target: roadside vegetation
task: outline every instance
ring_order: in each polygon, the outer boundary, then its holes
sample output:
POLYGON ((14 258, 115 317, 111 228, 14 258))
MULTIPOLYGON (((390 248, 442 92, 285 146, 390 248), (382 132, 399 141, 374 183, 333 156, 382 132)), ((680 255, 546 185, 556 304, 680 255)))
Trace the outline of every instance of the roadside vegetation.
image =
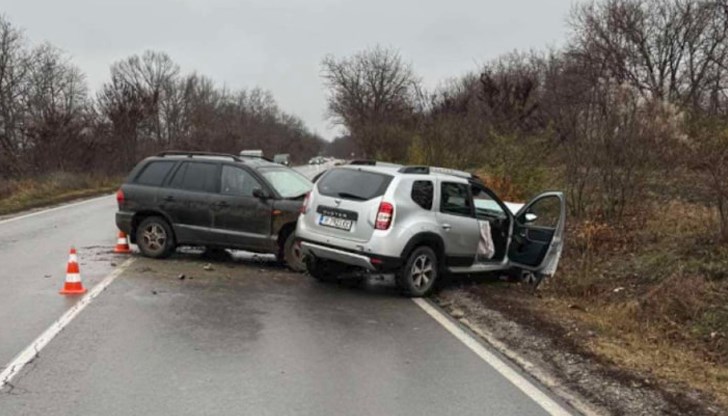
MULTIPOLYGON (((445 81, 434 91, 426 91, 412 66, 396 50, 377 47, 346 57, 326 57, 322 63, 332 120, 348 129, 347 142, 368 157, 404 163, 438 165, 477 171, 492 188, 510 200, 525 202, 543 189, 562 189, 568 197, 567 242, 558 273, 534 296, 518 291, 510 299, 536 316, 566 328, 578 324, 594 335, 579 342, 596 356, 675 388, 694 387, 728 406, 728 249, 728 7, 721 3, 695 0, 604 0, 575 6, 568 19, 569 37, 561 50, 512 52, 468 73, 445 81)), ((505 297, 510 289, 486 287, 480 291, 496 290, 505 297)))
POLYGON ((122 181, 122 177, 70 173, 66 172, 57 172, 38 177, 15 180, 0 180, 0 216, 29 209, 61 203, 81 198, 110 193, 118 188, 122 181))
POLYGON ((22 31, 0 14, 0 182, 6 188, 30 179, 40 187, 55 182, 50 177, 76 178, 94 188, 97 184, 91 177, 114 177, 124 175, 142 158, 167 149, 198 150, 237 153, 244 149, 261 149, 268 155, 288 152, 298 164, 319 153, 324 144, 322 139, 309 131, 300 119, 281 110, 270 92, 256 87, 234 91, 217 85, 212 79, 197 73, 185 73, 165 52, 147 51, 110 64, 109 80, 97 91, 89 91, 83 72, 72 62, 67 54, 48 43, 32 45, 22 31))

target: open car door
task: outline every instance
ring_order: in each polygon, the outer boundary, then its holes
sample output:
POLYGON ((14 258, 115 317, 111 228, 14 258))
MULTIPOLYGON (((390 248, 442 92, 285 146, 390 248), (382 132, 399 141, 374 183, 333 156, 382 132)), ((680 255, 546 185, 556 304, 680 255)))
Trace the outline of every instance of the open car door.
POLYGON ((508 253, 511 264, 526 270, 542 275, 553 275, 556 270, 563 246, 563 237, 565 218, 565 199, 562 192, 547 192, 536 197, 519 210, 515 215, 513 233, 508 253))

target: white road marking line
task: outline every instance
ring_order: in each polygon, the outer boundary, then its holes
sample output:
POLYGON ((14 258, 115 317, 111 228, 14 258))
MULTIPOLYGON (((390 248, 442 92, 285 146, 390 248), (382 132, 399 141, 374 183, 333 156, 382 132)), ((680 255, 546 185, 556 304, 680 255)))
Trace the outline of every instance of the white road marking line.
POLYGON ((569 412, 515 370, 494 354, 486 349, 479 341, 475 339, 429 303, 425 300, 420 298, 413 298, 414 302, 454 336, 464 344, 504 377, 542 407, 545 411, 551 415, 566 416, 572 416, 569 412))
POLYGON ((108 194, 103 196, 89 199, 69 204, 62 205, 56 207, 38 211, 27 214, 9 218, 4 220, 0 220, 0 224, 3 224, 12 222, 43 214, 63 209, 69 208, 99 200, 112 196, 114 194, 108 194))
POLYGON ((120 265, 95 286, 72 307, 68 310, 39 336, 24 350, 15 357, 4 369, 0 375, 0 389, 10 382, 12 378, 20 372, 24 366, 33 361, 44 347, 59 333, 87 306, 103 291, 122 273, 132 264, 134 258, 129 258, 120 265))

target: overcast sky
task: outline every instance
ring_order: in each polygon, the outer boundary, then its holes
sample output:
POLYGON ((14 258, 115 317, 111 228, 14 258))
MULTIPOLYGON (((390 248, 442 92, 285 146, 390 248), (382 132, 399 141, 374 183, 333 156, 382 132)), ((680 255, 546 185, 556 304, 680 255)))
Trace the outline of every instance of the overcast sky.
POLYGON ((135 0, 115 1, 93 0, 5 0, 0 9, 16 26, 23 28, 33 43, 47 41, 64 50, 85 73, 92 91, 98 89, 108 76, 110 63, 147 49, 166 51, 181 67, 183 72, 197 71, 230 88, 259 86, 272 91, 282 109, 301 117, 312 130, 330 139, 338 132, 325 118, 325 91, 320 78, 320 61, 326 55, 345 56, 377 44, 397 48, 429 88, 446 79, 471 71, 489 59, 514 50, 540 49, 562 44, 566 35, 566 17, 574 0, 423 0, 358 0, 135 0))

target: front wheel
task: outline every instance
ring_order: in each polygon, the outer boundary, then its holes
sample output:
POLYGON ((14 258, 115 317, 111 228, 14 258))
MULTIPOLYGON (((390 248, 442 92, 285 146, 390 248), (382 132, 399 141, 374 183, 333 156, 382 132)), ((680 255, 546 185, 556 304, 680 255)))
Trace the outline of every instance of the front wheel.
POLYGON ((545 276, 539 272, 535 272, 526 270, 519 270, 518 273, 519 280, 524 284, 530 286, 534 290, 536 290, 542 282, 545 276))
POLYGON ((413 297, 421 297, 430 293, 434 287, 439 274, 438 259, 434 251, 430 247, 423 246, 417 248, 411 253, 402 269, 397 274, 396 278, 398 286, 406 296, 413 297))
POLYGON ((152 216, 144 219, 136 230, 136 238, 137 244, 142 254, 147 257, 156 258, 164 258, 168 257, 174 252, 176 245, 173 232, 167 221, 160 217, 152 216))
POLYGON ((296 240, 294 232, 291 232, 286 239, 283 248, 283 258, 286 264, 292 271, 301 273, 307 269, 303 259, 303 255, 300 242, 296 240))

